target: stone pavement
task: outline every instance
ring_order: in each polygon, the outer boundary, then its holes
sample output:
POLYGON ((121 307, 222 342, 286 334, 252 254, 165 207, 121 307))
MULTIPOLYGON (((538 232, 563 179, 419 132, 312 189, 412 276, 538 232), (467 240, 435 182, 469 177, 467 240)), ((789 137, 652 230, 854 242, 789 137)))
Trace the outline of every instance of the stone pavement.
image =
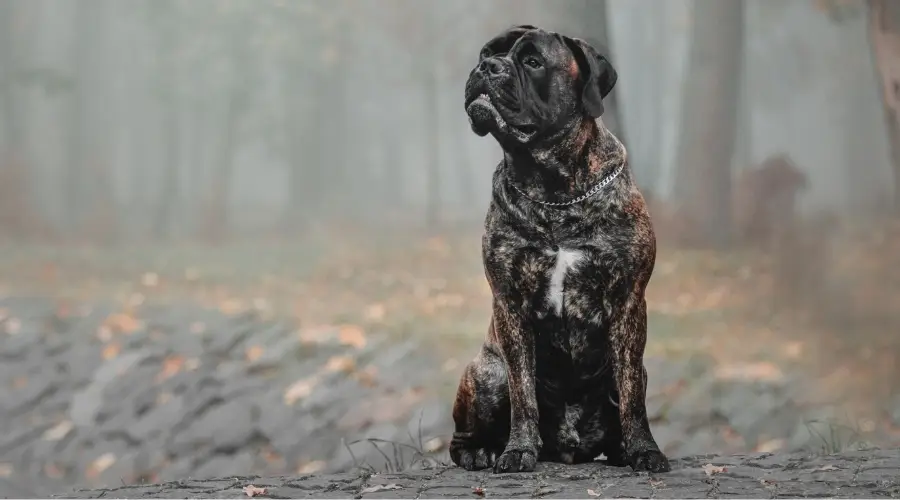
POLYGON ((633 473, 630 469, 594 464, 571 466, 541 463, 535 473, 493 475, 488 472, 469 472, 456 468, 439 468, 392 474, 356 474, 348 473, 267 478, 250 476, 203 480, 192 480, 105 489, 79 490, 63 496, 69 498, 248 498, 252 492, 262 498, 591 498, 778 498, 817 497, 844 498, 892 498, 900 496, 900 450, 869 450, 833 455, 784 454, 760 454, 725 456, 707 455, 674 460, 672 472, 664 474, 633 473))
MULTIPOLYGON (((253 312, 227 314, 189 304, 143 305, 130 313, 113 304, 65 304, 39 297, 0 297, 0 497, 40 497, 68 491, 75 487, 97 488, 198 478, 342 473, 366 465, 377 471, 393 471, 446 459, 452 394, 464 361, 450 367, 430 349, 426 335, 395 338, 346 326, 302 327, 262 318, 253 312)), ((760 451, 835 451, 852 448, 858 438, 829 424, 812 432, 808 420, 828 420, 830 410, 806 403, 803 376, 770 364, 720 366, 706 356, 645 358, 650 377, 648 408, 655 437, 669 456, 760 451)), ((411 486, 433 476, 437 484, 456 484, 471 477, 457 471, 416 473, 404 489, 380 493, 406 495, 411 486)), ((334 476, 318 476, 307 480, 293 479, 284 484, 318 484, 334 476)), ((886 449, 894 444, 887 436, 873 441, 886 449)), ((538 478, 521 484, 539 485, 538 478)), ((519 476, 508 484, 526 481, 519 476)))

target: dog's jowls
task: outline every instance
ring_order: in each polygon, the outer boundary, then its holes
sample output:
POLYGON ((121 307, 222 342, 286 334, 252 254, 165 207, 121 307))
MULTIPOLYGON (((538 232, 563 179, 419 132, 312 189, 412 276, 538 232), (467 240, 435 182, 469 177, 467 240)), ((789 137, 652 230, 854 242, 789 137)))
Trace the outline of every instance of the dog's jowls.
POLYGON ((453 462, 468 469, 494 468, 496 472, 532 471, 539 459, 572 463, 591 461, 602 454, 610 465, 630 465, 634 470, 667 471, 670 465, 651 435, 645 404, 647 377, 643 364, 647 325, 645 290, 655 264, 655 238, 643 197, 635 186, 623 145, 600 123, 604 98, 616 84, 617 74, 607 59, 583 41, 524 25, 505 31, 485 45, 465 87, 465 107, 475 134, 494 136, 505 154, 493 176, 493 193, 485 223, 482 260, 493 295, 493 313, 485 344, 463 373, 453 410, 455 429, 450 450, 453 462), (578 199, 606 179, 608 183, 581 202, 558 206, 578 199))

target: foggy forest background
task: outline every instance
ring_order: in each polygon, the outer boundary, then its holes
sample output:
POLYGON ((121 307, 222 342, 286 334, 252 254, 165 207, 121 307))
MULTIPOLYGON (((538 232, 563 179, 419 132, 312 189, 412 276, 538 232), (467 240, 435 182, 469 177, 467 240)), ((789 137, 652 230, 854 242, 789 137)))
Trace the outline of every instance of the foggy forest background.
MULTIPOLYGON (((335 324, 351 337, 377 335, 443 346, 439 390, 448 403, 463 365, 475 353, 487 327, 491 302, 480 261, 480 237, 499 148, 493 140, 473 135, 463 109, 463 85, 483 43, 503 29, 523 22, 587 39, 607 54, 620 75, 602 118, 627 146, 631 165, 651 210, 661 249, 647 296, 651 317, 649 353, 715 357, 728 375, 769 381, 788 366, 816 379, 815 387, 828 400, 846 403, 870 420, 855 432, 879 430, 900 437, 900 397, 896 386, 900 317, 900 3, 889 0, 252 0, 0 0, 0 296, 49 296, 62 303, 112 301, 119 312, 107 319, 113 332, 139 331, 149 302, 204 304, 230 314, 250 310, 268 318, 289 318, 300 328, 335 324)), ((755 449, 773 440, 755 434, 736 448, 755 449)), ((15 311, 0 309, 0 325, 9 325, 15 311)), ((104 336, 104 359, 119 353, 104 336)))

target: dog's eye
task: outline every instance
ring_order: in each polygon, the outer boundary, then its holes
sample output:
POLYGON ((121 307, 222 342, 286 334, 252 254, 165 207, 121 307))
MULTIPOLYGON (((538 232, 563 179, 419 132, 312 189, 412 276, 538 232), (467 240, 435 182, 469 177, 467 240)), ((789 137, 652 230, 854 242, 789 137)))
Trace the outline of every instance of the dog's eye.
POLYGON ((538 69, 542 67, 541 63, 536 57, 532 56, 529 56, 524 59, 523 63, 527 66, 533 69, 538 69))
POLYGON ((479 57, 480 60, 486 59, 486 58, 490 57, 491 53, 492 52, 486 48, 480 52, 479 57))

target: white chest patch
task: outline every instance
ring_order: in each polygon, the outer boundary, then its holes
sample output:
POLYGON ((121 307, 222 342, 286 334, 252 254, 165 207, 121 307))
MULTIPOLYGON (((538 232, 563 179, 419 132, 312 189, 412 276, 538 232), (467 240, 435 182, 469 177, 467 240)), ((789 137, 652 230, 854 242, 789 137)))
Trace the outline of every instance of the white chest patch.
POLYGON ((547 302, 557 315, 561 316, 563 308, 564 286, 564 281, 568 271, 576 267, 583 257, 583 252, 579 250, 560 248, 557 252, 549 251, 550 255, 556 254, 556 260, 555 265, 551 273, 547 296, 547 302))

